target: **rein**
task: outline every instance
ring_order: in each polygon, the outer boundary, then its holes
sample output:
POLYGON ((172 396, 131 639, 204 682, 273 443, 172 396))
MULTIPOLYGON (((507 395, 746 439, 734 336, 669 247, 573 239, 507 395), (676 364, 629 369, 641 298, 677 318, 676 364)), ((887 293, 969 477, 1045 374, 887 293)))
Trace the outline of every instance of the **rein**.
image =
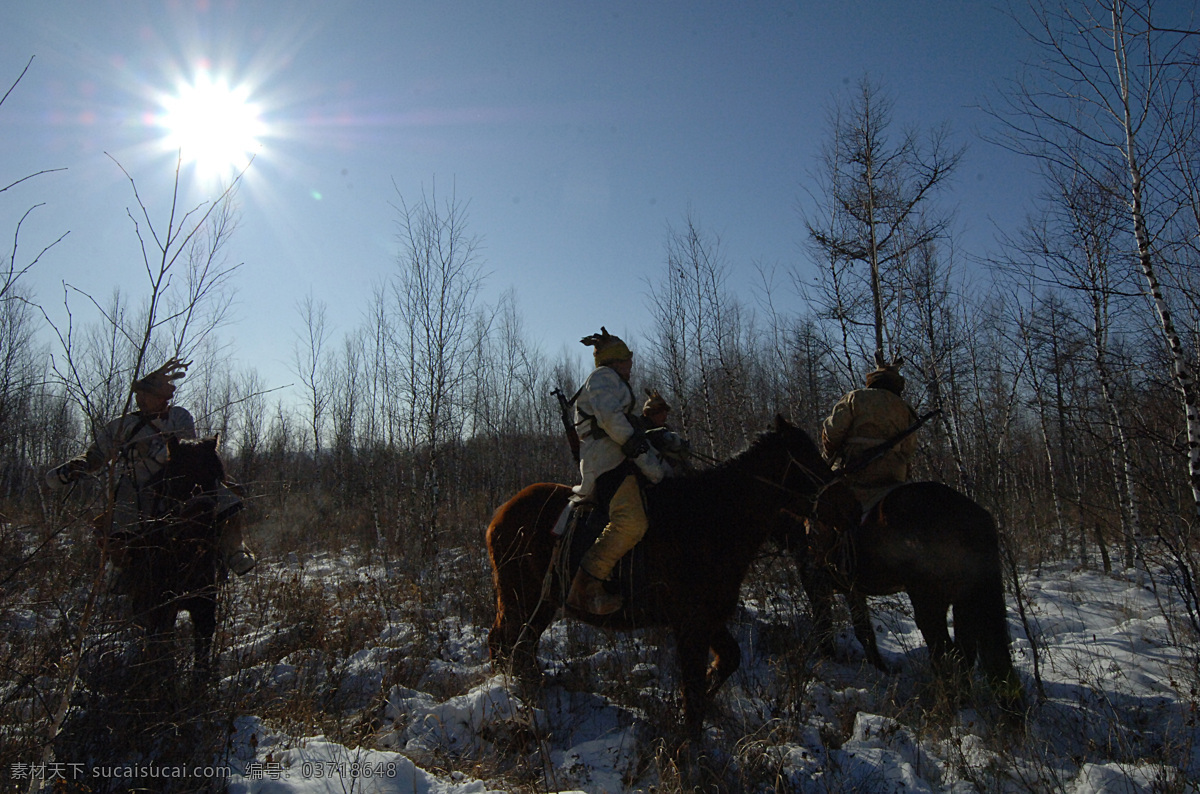
POLYGON ((721 464, 721 461, 712 456, 689 449, 683 454, 687 457, 696 459, 713 466, 721 464))
POLYGON ((798 497, 804 496, 803 493, 787 487, 783 484, 793 464, 811 483, 821 486, 813 498, 814 503, 829 485, 833 484, 838 479, 827 480, 815 472, 808 466, 801 462, 789 451, 787 454, 788 462, 780 482, 776 482, 761 475, 753 475, 756 480, 790 495, 798 497))

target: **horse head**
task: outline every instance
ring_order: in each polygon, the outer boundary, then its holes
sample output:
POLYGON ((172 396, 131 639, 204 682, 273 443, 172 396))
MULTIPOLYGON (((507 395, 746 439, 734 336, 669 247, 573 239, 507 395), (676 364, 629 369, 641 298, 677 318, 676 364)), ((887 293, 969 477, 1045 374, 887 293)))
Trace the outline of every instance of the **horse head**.
POLYGON ((167 502, 181 505, 198 496, 214 494, 225 478, 224 466, 218 454, 219 436, 202 439, 168 439, 169 458, 164 472, 163 497, 167 502))
POLYGON ((805 516, 812 514, 815 498, 824 484, 831 478, 832 473, 812 439, 804 430, 793 425, 781 415, 776 415, 773 427, 761 438, 778 449, 780 473, 775 484, 783 491, 792 494, 794 498, 788 506, 789 512, 805 516))

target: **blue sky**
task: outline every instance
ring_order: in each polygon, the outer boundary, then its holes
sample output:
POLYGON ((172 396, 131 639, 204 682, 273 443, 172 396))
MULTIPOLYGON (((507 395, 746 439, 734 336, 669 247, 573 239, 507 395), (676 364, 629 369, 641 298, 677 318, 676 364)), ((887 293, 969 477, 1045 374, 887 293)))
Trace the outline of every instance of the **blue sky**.
MULTIPOLYGON (((137 240, 126 212, 134 198, 113 157, 130 172, 157 217, 165 213, 175 161, 160 142, 161 101, 203 69, 249 91, 267 131, 240 194, 242 220, 229 252, 240 263, 234 321, 226 330, 238 362, 258 368, 270 387, 290 383, 293 339, 300 326, 295 306, 310 292, 325 304, 337 337, 360 323, 373 286, 395 270, 397 187, 410 202, 432 186, 469 204, 470 231, 481 238, 487 301, 513 288, 530 336, 550 355, 587 352, 575 341, 601 326, 636 337, 651 328, 644 279, 661 273, 668 225, 680 226, 689 212, 704 230, 720 236, 733 287, 751 301, 756 264, 804 268, 803 228, 797 213, 829 131, 825 113, 832 99, 868 74, 894 97, 896 125, 949 123, 968 153, 946 196, 957 207, 960 247, 979 256, 994 248, 995 228, 1013 230, 1035 189, 1026 163, 977 137, 995 124, 979 107, 1016 73, 1028 48, 1014 22, 992 4, 960 1, 856 2, 269 2, 170 0, 166 2, 72 2, 8 0, 0 32, 0 81, 6 89, 34 55, 28 75, 0 109, 0 186, 39 169, 64 168, 0 195, 0 230, 8 239, 21 212, 43 202, 21 233, 25 250, 70 232, 27 279, 52 316, 61 317, 62 281, 103 300, 116 287, 136 295, 145 289, 137 240)), ((194 203, 212 192, 188 169, 183 188, 194 203)))

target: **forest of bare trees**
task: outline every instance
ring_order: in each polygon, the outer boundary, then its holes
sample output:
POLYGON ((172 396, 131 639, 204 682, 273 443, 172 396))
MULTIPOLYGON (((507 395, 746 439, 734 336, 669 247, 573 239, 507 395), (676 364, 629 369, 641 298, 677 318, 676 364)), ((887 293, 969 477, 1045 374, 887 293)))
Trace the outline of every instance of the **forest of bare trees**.
MULTIPOLYGON (((882 355, 904 358, 909 400, 919 413, 941 409, 921 433, 915 476, 949 483, 996 515, 1013 569, 1067 560, 1084 567, 1159 566, 1171 574, 1199 632, 1200 511, 1200 144, 1196 32, 1157 29, 1148 4, 1104 0, 1071 13, 1037 4, 1029 30, 1045 57, 988 104, 1005 131, 994 142, 1034 157, 1044 177, 1022 228, 1005 230, 1001 254, 985 259, 955 243, 954 177, 964 151, 945 128, 901 129, 886 84, 867 78, 831 103, 825 152, 805 182, 795 233, 807 240, 806 261, 766 274, 757 299, 737 298, 720 238, 691 215, 675 220, 665 235, 661 267, 649 280, 645 324, 636 340, 635 388, 654 386, 676 407, 671 421, 699 453, 719 460, 741 449, 778 412, 815 435, 826 412, 882 355), (802 312, 780 309, 783 289, 798 296, 802 312)), ((201 207, 145 207, 130 177, 130 230, 146 253, 144 266, 104 297, 64 290, 69 323, 52 325, 21 279, 32 268, 54 268, 53 240, 28 240, 18 226, 0 269, 0 581, 5 593, 29 593, 66 559, 81 578, 93 562, 81 528, 104 495, 93 486, 54 496, 41 484, 44 471, 86 446, 96 425, 129 409, 131 380, 175 354, 195 362, 178 395, 205 434, 220 433, 227 465, 249 493, 248 541, 265 560, 291 551, 349 547, 384 556, 416 578, 446 551, 466 551, 486 591, 481 535, 492 510, 522 487, 537 480, 575 480, 552 389, 574 392, 585 373, 583 359, 551 358, 531 339, 512 293, 488 304, 481 289, 485 277, 502 280, 506 263, 485 260, 466 199, 439 189, 393 199, 400 236, 391 277, 363 298, 362 324, 334 337, 316 296, 296 307, 292 362, 300 397, 283 401, 252 371, 231 370, 221 338, 236 266, 237 184, 201 207)), ((8 649, 3 677, 37 687, 39 660, 8 649)), ((25 175, 0 175, 0 201, 10 203, 25 175)), ((569 343, 595 328, 562 329, 569 343)))

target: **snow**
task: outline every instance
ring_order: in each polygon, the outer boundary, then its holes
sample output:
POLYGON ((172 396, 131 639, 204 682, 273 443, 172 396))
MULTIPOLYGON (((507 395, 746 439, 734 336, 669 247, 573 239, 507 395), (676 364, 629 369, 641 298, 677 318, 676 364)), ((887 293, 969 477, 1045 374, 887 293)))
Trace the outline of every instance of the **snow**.
MULTIPOLYGON (((665 785, 664 776, 694 764, 735 781, 753 779, 754 770, 770 770, 779 790, 802 792, 978 792, 1059 791, 1075 794, 1200 793, 1200 729, 1196 724, 1199 677, 1195 636, 1189 636, 1168 587, 1146 572, 1107 574, 1060 567, 1025 576, 1020 589, 1037 649, 1043 700, 1035 688, 1033 647, 1010 595, 1009 613, 1013 655, 1033 707, 1025 725, 1005 724, 984 699, 951 705, 939 701, 923 645, 904 596, 871 601, 882 654, 896 672, 888 676, 866 665, 848 627, 839 638, 840 656, 793 666, 787 653, 808 621, 783 594, 748 595, 731 627, 743 649, 743 667, 718 695, 702 741, 679 761, 670 752, 678 715, 673 647, 664 632, 611 636, 570 621, 558 621, 545 634, 539 649, 546 680, 541 692, 527 697, 506 677, 492 673, 486 659, 486 629, 448 616, 421 630, 390 617, 374 639, 338 664, 338 695, 367 708, 382 687, 387 697, 367 746, 347 747, 321 736, 291 736, 255 715, 238 717, 227 751, 231 793, 420 792, 454 794, 513 790, 495 760, 515 757, 530 791, 643 792, 665 785), (432 631, 438 647, 415 688, 386 685, 388 667, 432 631)), ((376 575, 347 563, 291 561, 316 581, 376 575)), ((276 687, 294 685, 301 660, 289 658, 257 668, 261 684, 276 687)), ((251 636, 226 655, 266 660, 267 639, 251 636)))

